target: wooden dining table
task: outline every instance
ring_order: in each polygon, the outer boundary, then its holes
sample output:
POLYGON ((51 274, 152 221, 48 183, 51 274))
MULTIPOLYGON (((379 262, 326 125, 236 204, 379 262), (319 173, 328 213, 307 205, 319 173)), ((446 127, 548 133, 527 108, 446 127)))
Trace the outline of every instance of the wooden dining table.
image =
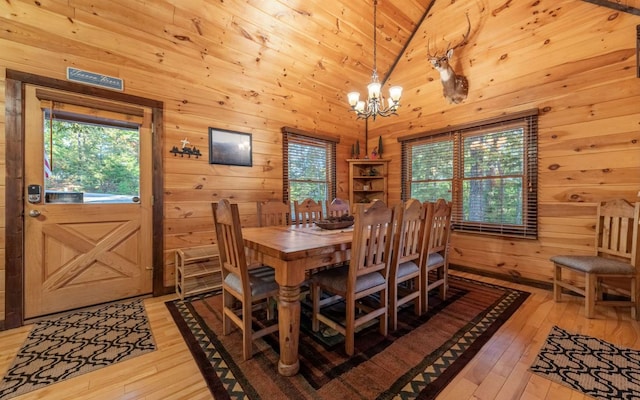
POLYGON ((264 264, 274 268, 276 280, 279 285, 278 318, 279 330, 280 358, 277 371, 284 376, 294 376, 299 370, 298 346, 299 342, 301 309, 300 302, 301 285, 306 279, 306 272, 320 267, 332 265, 349 260, 353 229, 325 230, 314 225, 288 226, 254 227, 242 229, 245 246, 249 249, 253 259, 257 259, 264 264))

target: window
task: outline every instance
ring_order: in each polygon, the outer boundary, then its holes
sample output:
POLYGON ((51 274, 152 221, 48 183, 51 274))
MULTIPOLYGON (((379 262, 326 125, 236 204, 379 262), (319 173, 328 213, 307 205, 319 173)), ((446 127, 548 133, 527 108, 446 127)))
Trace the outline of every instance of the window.
POLYGON ((317 200, 327 200, 335 198, 336 188, 336 147, 337 139, 319 136, 301 131, 294 128, 284 127, 283 132, 283 173, 284 177, 283 198, 285 202, 301 201, 307 198, 317 200))
POLYGON ((424 201, 434 201, 440 197, 453 202, 452 223, 455 230, 532 238, 537 238, 537 110, 515 115, 435 132, 426 133, 402 139, 402 199, 414 198, 424 201))

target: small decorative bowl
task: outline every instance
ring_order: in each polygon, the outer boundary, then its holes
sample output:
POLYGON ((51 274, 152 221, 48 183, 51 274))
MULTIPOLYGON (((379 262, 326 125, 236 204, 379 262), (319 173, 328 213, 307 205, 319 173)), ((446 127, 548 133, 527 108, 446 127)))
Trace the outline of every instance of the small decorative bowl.
POLYGON ((315 225, 323 229, 332 230, 339 229, 343 229, 351 226, 354 224, 354 220, 338 221, 332 221, 323 220, 319 221, 315 221, 315 225))

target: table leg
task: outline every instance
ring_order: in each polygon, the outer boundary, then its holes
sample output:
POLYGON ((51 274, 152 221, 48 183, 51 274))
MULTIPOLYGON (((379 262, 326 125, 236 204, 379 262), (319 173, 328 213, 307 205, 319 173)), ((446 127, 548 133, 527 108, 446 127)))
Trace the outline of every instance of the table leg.
POLYGON ((298 349, 300 326, 300 285, 296 286, 280 286, 278 307, 280 358, 278 365, 278 372, 284 376, 292 376, 298 373, 299 367, 298 349))

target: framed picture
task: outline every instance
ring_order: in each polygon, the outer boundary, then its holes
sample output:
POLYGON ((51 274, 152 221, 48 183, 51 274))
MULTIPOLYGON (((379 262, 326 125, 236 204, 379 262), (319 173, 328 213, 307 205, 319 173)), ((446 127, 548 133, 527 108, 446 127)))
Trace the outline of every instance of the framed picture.
POLYGON ((248 133, 244 133, 209 127, 209 164, 216 164, 246 166, 252 166, 252 135, 248 133))

